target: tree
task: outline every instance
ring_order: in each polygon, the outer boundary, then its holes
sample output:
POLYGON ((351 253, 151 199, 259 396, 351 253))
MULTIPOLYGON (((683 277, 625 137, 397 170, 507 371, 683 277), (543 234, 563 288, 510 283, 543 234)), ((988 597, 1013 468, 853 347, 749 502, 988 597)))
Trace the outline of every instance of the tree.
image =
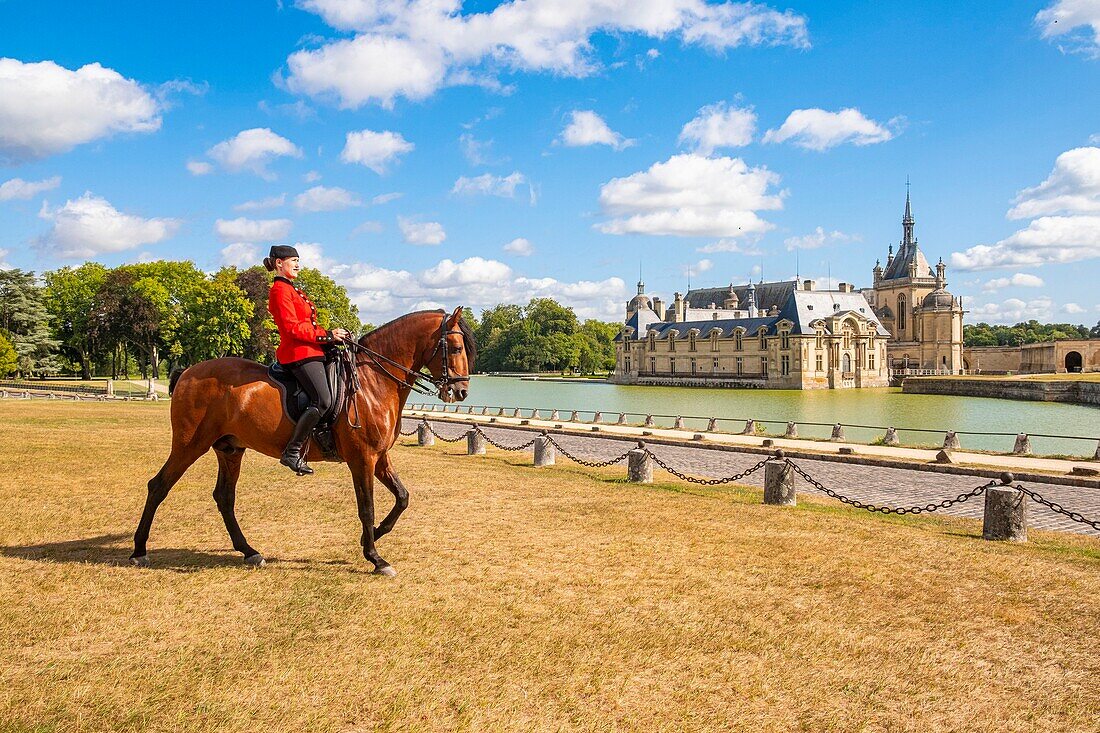
POLYGON ((95 296, 107 276, 107 268, 98 263, 88 262, 76 268, 66 267, 44 274, 46 285, 44 296, 46 307, 52 318, 54 333, 70 357, 80 365, 82 379, 90 379, 92 362, 97 355, 97 347, 90 334, 90 317, 95 296))
POLYGON ((342 326, 354 334, 359 334, 362 327, 356 306, 350 302, 346 289, 316 269, 305 268, 300 271, 297 285, 303 289, 317 308, 319 326, 328 329, 342 326))
POLYGON ((244 353, 251 335, 249 323, 254 313, 254 306, 244 291, 235 284, 235 273, 224 270, 211 280, 203 280, 189 290, 184 304, 179 333, 179 339, 184 360, 190 363, 244 353))
POLYGON ((1089 338, 1100 338, 1100 321, 1098 321, 1096 325, 1089 331, 1089 338))
POLYGON ((6 336, 4 332, 0 331, 0 377, 5 377, 14 374, 18 368, 18 355, 10 339, 6 336))
MULTIPOLYGON (((244 348, 243 357, 271 364, 275 357, 275 342, 274 335, 276 326, 267 309, 267 304, 273 276, 260 266, 254 266, 236 273, 233 281, 242 291, 253 307, 252 314, 248 320, 249 336, 244 348)), ((225 268, 230 271, 236 268, 225 268)))
POLYGON ((614 370, 615 364, 615 351, 614 340, 621 328, 619 324, 605 322, 589 319, 582 324, 578 336, 580 343, 580 353, 579 368, 582 373, 590 374, 614 370))
POLYGON ((34 273, 17 269, 0 270, 0 329, 7 333, 17 355, 17 371, 26 376, 37 374, 42 376, 60 370, 60 363, 56 355, 61 342, 52 337, 49 320, 49 312, 45 306, 43 289, 35 283, 34 273))

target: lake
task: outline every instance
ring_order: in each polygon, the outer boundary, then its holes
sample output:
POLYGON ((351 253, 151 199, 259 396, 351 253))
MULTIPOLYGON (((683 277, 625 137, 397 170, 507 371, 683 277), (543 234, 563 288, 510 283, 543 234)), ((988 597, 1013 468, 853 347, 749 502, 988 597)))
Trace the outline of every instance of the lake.
MULTIPOLYGON (((513 377, 474 376, 466 404, 472 405, 590 411, 603 410, 603 422, 614 422, 618 412, 727 418, 736 421, 751 419, 770 422, 765 425, 769 433, 782 433, 786 421, 826 424, 818 427, 798 425, 800 437, 830 437, 830 424, 897 426, 903 445, 940 445, 945 430, 1083 436, 1092 440, 1070 440, 1031 437, 1035 453, 1093 455, 1100 432, 1100 409, 1081 405, 1015 401, 986 398, 904 394, 897 388, 841 390, 750 390, 622 386, 594 380, 558 381, 530 380, 513 377), (934 430, 942 434, 922 433, 917 429, 934 430)), ((963 448, 1006 451, 1012 450, 1013 437, 960 435, 963 448)), ((868 443, 882 436, 882 430, 845 428, 845 439, 868 443)), ((705 420, 685 420, 688 428, 704 428, 705 420)), ((439 401, 413 394, 409 403, 439 401)), ((742 426, 724 422, 722 430, 738 432, 742 426)), ((671 419, 656 419, 658 425, 671 426, 671 419)), ((631 417, 630 422, 641 422, 641 418, 631 417)))

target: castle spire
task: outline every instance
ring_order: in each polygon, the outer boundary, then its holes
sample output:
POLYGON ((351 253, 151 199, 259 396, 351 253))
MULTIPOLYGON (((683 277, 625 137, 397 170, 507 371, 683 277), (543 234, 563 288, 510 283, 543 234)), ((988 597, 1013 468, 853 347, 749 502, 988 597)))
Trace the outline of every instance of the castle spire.
POLYGON ((901 244, 902 250, 907 250, 910 245, 914 244, 914 229, 915 221, 912 215, 911 209, 910 192, 910 184, 907 176, 907 181, 906 185, 907 189, 905 205, 905 209, 902 222, 903 226, 903 238, 901 244))

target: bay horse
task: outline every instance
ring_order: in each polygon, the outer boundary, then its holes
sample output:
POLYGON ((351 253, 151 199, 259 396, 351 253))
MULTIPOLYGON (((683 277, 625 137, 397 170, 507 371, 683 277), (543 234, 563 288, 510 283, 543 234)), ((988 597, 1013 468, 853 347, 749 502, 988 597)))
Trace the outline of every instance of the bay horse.
MULTIPOLYGON (((391 576, 397 573, 379 554, 374 543, 391 530, 408 503, 408 491, 394 471, 388 454, 400 434, 402 410, 411 391, 430 384, 444 402, 464 401, 469 391, 469 375, 476 359, 477 343, 459 308, 449 315, 444 311, 418 311, 393 320, 346 346, 353 353, 358 389, 338 408, 332 435, 340 458, 350 467, 362 530, 361 544, 364 557, 374 565, 374 573, 391 576), (375 477, 395 495, 395 506, 375 528, 374 483, 375 477)), ((131 564, 148 566, 147 542, 155 513, 173 486, 196 460, 213 448, 217 456, 219 470, 213 496, 233 544, 249 566, 263 567, 265 558, 247 542, 234 514, 235 495, 244 453, 248 448, 278 459, 294 428, 284 409, 282 391, 268 376, 266 365, 233 356, 205 361, 185 369, 171 384, 172 452, 161 469, 148 483, 147 500, 135 534, 131 564)), ((312 439, 306 460, 327 460, 312 439)))

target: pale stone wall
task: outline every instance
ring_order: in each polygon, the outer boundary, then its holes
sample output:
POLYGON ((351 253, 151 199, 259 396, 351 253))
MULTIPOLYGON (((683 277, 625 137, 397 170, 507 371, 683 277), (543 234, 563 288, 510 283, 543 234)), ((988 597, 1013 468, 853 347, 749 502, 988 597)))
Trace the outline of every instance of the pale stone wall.
POLYGON ((964 356, 969 369, 990 372, 1039 373, 1067 373, 1070 366, 1080 362, 1080 371, 1085 372, 1100 372, 1100 339, 1067 339, 1051 342, 1046 342, 1013 347, 976 347, 966 348, 964 356))

